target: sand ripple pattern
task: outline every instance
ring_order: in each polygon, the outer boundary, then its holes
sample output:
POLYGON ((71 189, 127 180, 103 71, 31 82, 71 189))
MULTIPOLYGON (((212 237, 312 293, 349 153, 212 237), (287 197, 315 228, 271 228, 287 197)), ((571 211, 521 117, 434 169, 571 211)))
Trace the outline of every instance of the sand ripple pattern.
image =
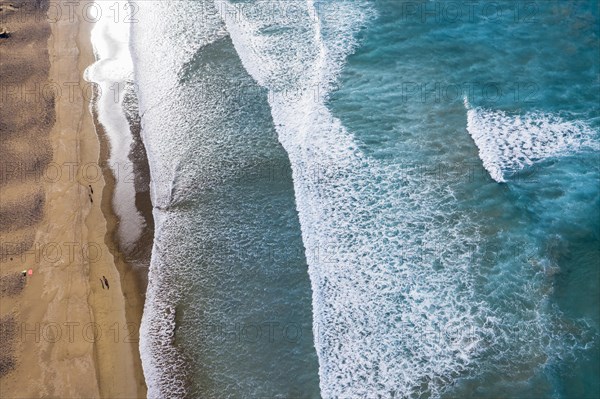
MULTIPOLYGON (((19 273, 22 268, 21 255, 32 247, 38 226, 45 216, 45 195, 42 178, 45 169, 53 158, 48 136, 55 120, 54 97, 51 91, 42 92, 40 88, 47 84, 50 64, 47 49, 50 27, 48 23, 39 23, 46 19, 47 1, 7 1, 1 0, 0 5, 0 72, 2 87, 0 102, 0 298, 18 298, 24 286, 24 277, 19 273)), ((0 379, 16 368, 16 361, 13 355, 18 320, 18 312, 0 314, 0 342, 2 349, 0 356, 0 379)))

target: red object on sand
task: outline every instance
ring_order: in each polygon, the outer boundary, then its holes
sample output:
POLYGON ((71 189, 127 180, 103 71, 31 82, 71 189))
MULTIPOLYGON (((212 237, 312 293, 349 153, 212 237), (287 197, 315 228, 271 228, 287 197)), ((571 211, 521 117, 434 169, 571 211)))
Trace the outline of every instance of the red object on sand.
POLYGON ((32 275, 33 274, 33 270, 31 269, 28 270, 28 275, 32 275))

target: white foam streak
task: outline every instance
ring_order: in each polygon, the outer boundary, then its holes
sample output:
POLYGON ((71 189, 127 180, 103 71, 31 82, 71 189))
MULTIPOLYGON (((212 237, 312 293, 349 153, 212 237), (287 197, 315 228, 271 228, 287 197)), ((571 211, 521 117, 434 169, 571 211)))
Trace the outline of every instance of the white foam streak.
POLYGON ((587 123, 577 120, 566 120, 557 115, 540 112, 521 115, 510 115, 503 111, 495 111, 478 107, 472 108, 465 98, 465 106, 467 110, 467 129, 479 150, 479 154, 484 166, 492 178, 498 182, 505 182, 508 175, 524 168, 532 165, 536 162, 547 158, 560 156, 588 149, 598 150, 600 146, 597 140, 597 133, 587 123))

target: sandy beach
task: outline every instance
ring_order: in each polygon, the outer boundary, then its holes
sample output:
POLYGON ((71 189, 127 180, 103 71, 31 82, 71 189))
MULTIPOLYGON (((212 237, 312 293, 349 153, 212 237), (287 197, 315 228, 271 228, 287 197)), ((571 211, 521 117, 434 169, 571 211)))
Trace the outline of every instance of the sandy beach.
POLYGON ((0 398, 141 398, 147 395, 138 348, 138 332, 143 304, 144 281, 129 266, 113 240, 117 220, 111 208, 113 178, 107 169, 102 167, 109 145, 100 141, 90 109, 92 86, 83 79, 83 72, 94 60, 90 39, 91 22, 85 21, 80 12, 58 14, 45 2, 1 1, 1 31, 9 31, 0 40, 0 74, 2 78, 0 125, 0 153, 2 157, 0 186, 0 398))

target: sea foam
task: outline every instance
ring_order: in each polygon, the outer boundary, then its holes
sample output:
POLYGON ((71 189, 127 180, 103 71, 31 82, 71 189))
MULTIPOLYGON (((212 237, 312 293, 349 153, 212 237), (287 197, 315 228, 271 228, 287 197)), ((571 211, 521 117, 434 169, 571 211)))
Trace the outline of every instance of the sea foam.
POLYGON ((472 107, 465 98, 465 106, 467 110, 467 129, 479 150, 479 155, 485 168, 493 179, 499 182, 505 182, 509 175, 544 159, 578 152, 586 150, 600 150, 597 134, 586 122, 578 120, 567 120, 558 115, 542 112, 529 112, 523 115, 511 115, 504 111, 472 107))

